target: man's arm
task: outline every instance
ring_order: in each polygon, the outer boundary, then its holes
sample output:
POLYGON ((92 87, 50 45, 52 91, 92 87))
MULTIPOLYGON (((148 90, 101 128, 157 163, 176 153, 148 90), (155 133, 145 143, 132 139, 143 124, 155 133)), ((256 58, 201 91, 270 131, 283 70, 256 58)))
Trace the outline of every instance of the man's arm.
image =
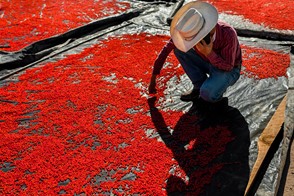
POLYGON ((235 64, 236 56, 236 52, 239 45, 239 43, 237 37, 237 36, 234 30, 230 30, 223 40, 225 43, 224 42, 225 47, 221 49, 220 53, 218 54, 214 51, 212 50, 207 56, 207 57, 211 64, 222 70, 229 71, 230 71, 234 68, 235 64))
POLYGON ((156 87, 156 79, 157 75, 159 75, 164 63, 165 63, 166 59, 169 54, 175 47, 173 41, 172 43, 172 39, 169 40, 169 41, 163 48, 157 57, 157 59, 155 60, 152 74, 148 90, 150 91, 148 92, 152 94, 157 92, 156 87))
POLYGON ((174 43, 173 42, 171 38, 167 43, 162 49, 157 57, 157 58, 154 63, 153 74, 154 75, 159 75, 164 63, 165 63, 166 59, 169 54, 175 47, 174 43))

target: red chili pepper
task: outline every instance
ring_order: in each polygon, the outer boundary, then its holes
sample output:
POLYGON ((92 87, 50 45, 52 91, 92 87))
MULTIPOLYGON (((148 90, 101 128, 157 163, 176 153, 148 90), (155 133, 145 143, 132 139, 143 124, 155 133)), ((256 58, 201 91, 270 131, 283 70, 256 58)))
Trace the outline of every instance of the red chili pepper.
MULTIPOLYGON (((10 163, 12 167, 9 172, 1 171, 0 180, 4 188, 2 194, 31 194, 36 195, 42 193, 53 195, 62 190, 70 194, 86 192, 90 194, 109 191, 112 187, 114 192, 121 188, 125 194, 146 194, 163 195, 165 191, 167 178, 171 175, 171 168, 181 179, 185 179, 185 170, 179 167, 174 152, 163 143, 158 141, 154 124, 148 114, 149 108, 147 101, 142 95, 149 83, 152 70, 151 66, 168 37, 145 34, 124 35, 120 38, 113 37, 103 42, 104 47, 97 45, 86 49, 79 54, 72 54, 61 60, 28 70, 19 77, 19 82, 9 84, 0 88, 0 131, 1 135, 0 146, 0 168, 4 167, 5 163, 10 163), (29 118, 29 126, 19 126, 24 118, 29 118), (124 176, 131 174, 135 176, 135 180, 122 180, 124 176), (64 185, 58 184, 68 178, 70 183, 64 185), (105 182, 98 181, 104 178, 105 182), (93 57, 84 59, 90 55, 93 57)), ((193 193, 200 193, 205 185, 209 183, 214 174, 221 169, 223 165, 211 164, 211 161, 223 153, 227 144, 235 138, 227 127, 214 127, 200 132, 199 128, 188 122, 197 120, 196 116, 187 117, 181 126, 176 126, 183 114, 181 111, 160 111, 165 121, 167 128, 183 130, 180 140, 184 141, 188 137, 184 133, 194 137, 196 142, 191 142, 189 150, 183 154, 177 154, 182 158, 188 160, 185 166, 202 168, 191 174, 190 181, 201 179, 196 186, 189 185, 193 193), (198 153, 192 151, 204 145, 207 147, 198 153)), ((285 54, 281 54, 271 51, 244 46, 244 69, 243 73, 253 77, 277 77, 284 76, 288 58, 285 54), (259 70, 270 67, 268 72, 259 70), (275 68, 281 72, 271 71, 275 68), (270 59, 270 63, 264 59, 270 59), (252 57, 253 52, 257 55, 252 57)), ((167 60, 172 64, 161 71, 167 75, 159 83, 164 90, 167 81, 175 75, 179 76, 184 73, 174 55, 167 60)), ((158 96, 163 97, 165 92, 159 91, 158 96)), ((190 182, 183 181, 186 185, 190 182)))
POLYGON ((14 51, 21 49, 31 43, 59 34, 64 33, 69 30, 86 24, 100 18, 118 13, 123 12, 130 8, 130 4, 128 2, 114 1, 98 1, 76 0, 75 1, 69 0, 63 0, 55 2, 46 0, 44 1, 36 1, 32 2, 16 0, 11 0, 9 1, 1 2, 2 6, 0 9, 3 13, 1 17, 0 24, 1 30, 0 45, 8 44, 10 48, 1 48, 1 50, 14 51))
POLYGON ((246 3, 239 4, 241 2, 237 0, 223 1, 216 1, 218 0, 210 2, 216 6, 219 12, 223 12, 229 14, 237 15, 241 15, 248 19, 254 23, 262 25, 271 28, 283 30, 294 30, 294 22, 290 16, 292 15, 294 5, 294 1, 284 0, 261 0, 257 3, 253 0, 246 1, 246 3))

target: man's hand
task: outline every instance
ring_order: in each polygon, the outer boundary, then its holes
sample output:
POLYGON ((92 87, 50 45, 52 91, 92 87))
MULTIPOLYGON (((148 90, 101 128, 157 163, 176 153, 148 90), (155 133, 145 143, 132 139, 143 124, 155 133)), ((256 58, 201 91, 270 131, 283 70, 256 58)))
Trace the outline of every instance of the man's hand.
POLYGON ((213 47, 213 43, 212 40, 209 44, 205 44, 207 43, 203 40, 201 40, 197 45, 196 43, 196 47, 198 51, 207 57, 211 52, 213 47))
POLYGON ((148 98, 148 104, 150 108, 155 108, 155 104, 157 97, 150 97, 152 98, 148 98))
POLYGON ((149 93, 149 94, 153 94, 157 93, 156 86, 156 75, 152 75, 148 89, 149 93))
POLYGON ((157 99, 156 97, 150 97, 152 98, 148 98, 148 103, 150 110, 150 112, 158 111, 159 110, 155 107, 155 103, 157 99))

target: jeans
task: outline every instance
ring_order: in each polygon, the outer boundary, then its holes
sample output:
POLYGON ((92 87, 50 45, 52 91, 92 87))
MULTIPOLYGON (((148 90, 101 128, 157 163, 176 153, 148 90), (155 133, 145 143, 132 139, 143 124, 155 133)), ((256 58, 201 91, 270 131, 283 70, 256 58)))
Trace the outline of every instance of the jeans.
POLYGON ((229 71, 224 71, 217 68, 208 62, 204 60, 198 55, 194 49, 190 49, 189 51, 185 53, 175 48, 174 52, 177 58, 181 64, 185 72, 192 82, 194 89, 199 89, 200 97, 206 101, 211 102, 216 102, 222 99, 223 95, 227 88, 235 83, 239 79, 240 75, 240 67, 236 67, 229 71))

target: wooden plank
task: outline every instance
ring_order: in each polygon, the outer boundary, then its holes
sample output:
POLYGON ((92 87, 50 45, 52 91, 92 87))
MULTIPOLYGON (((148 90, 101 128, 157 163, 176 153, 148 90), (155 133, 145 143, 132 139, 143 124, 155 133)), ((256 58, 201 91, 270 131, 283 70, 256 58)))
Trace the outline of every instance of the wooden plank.
POLYGON ((244 196, 248 196, 250 190, 258 173, 263 162, 273 142, 281 129, 284 122, 285 117, 286 97, 288 96, 285 96, 274 114, 269 122, 263 131, 258 140, 258 155, 255 163, 252 169, 249 180, 246 189, 244 196))
POLYGON ((290 65, 287 70, 288 80, 288 86, 287 101, 285 113, 284 131, 283 138, 283 142, 281 146, 281 154, 280 163, 279 170, 280 168, 279 174, 277 179, 276 190, 275 195, 293 195, 294 183, 294 146, 293 140, 294 124, 294 44, 290 50, 290 65), (288 164, 288 157, 290 160, 290 164, 288 164), (292 183, 292 187, 288 186, 292 183), (290 147, 292 143, 292 148, 290 147), (286 192, 288 188, 288 193, 286 192))

